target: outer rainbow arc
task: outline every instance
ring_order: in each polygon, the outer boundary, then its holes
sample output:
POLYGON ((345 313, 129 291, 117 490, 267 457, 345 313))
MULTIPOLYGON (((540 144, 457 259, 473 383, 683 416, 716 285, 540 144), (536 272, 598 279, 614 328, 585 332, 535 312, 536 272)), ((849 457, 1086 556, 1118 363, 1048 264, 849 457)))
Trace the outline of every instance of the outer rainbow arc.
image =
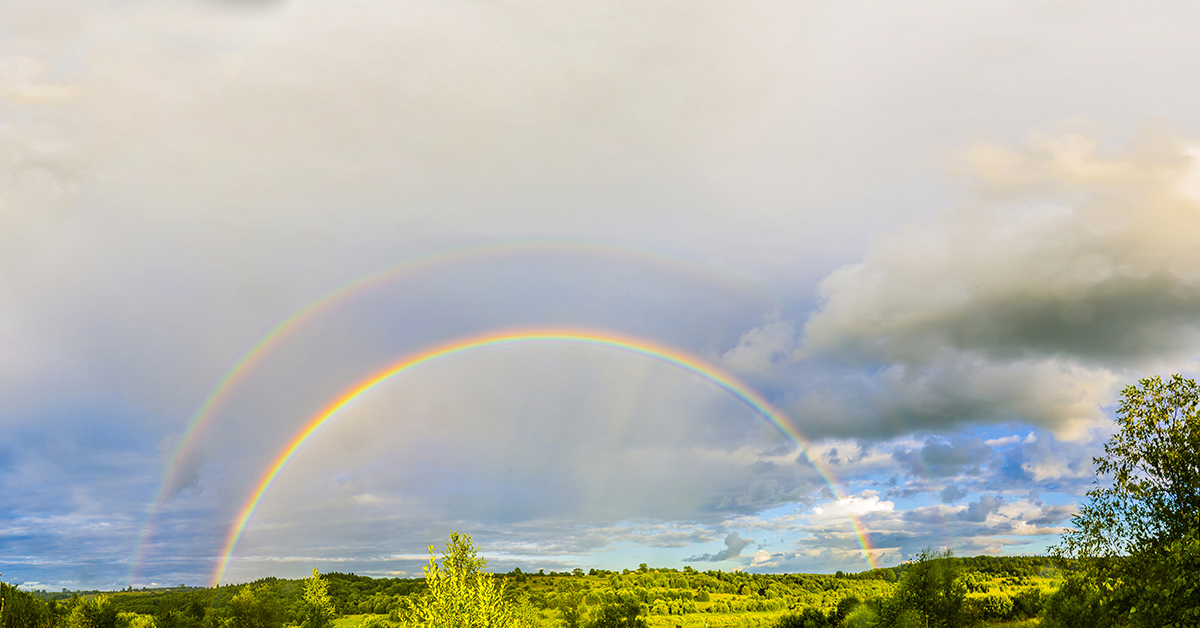
MULTIPOLYGON (((796 428, 762 396, 734 378, 700 359, 677 349, 665 347, 655 343, 608 332, 574 329, 527 329, 497 332, 455 340, 403 358, 364 380, 345 392, 310 419, 276 457, 243 507, 229 534, 211 581, 211 586, 219 586, 241 535, 269 487, 295 453, 328 421, 361 396, 388 380, 424 363, 473 349, 522 343, 565 343, 607 347, 647 356, 684 369, 703 378, 734 396, 772 424, 784 435, 799 446, 813 467, 839 498, 844 497, 832 475, 809 455, 807 442, 796 428)), ((870 543, 854 516, 847 515, 870 568, 877 568, 870 543)))

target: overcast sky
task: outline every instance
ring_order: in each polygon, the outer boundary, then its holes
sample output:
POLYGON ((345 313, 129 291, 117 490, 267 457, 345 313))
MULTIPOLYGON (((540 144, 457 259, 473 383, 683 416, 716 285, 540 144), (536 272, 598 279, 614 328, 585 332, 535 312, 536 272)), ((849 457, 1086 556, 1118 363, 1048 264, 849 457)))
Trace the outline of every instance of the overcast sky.
POLYGON ((736 397, 695 372, 636 353, 596 345, 531 343, 466 351, 416 367, 358 399, 301 447, 268 489, 233 552, 224 582, 332 571, 418 577, 427 551, 456 529, 471 534, 494 570, 659 567, 824 572, 898 564, 929 545, 965 555, 1045 553, 1084 498, 1122 386, 1152 374, 1196 374, 1200 331, 1200 9, 1190 2, 1018 1, 476 2, 449 0, 9 0, 0 5, 0 567, 6 581, 49 590, 209 583, 240 512, 281 451, 324 406, 387 365, 441 343, 516 328, 575 327, 642 339, 697 358, 767 399, 808 442, 806 451, 736 397))

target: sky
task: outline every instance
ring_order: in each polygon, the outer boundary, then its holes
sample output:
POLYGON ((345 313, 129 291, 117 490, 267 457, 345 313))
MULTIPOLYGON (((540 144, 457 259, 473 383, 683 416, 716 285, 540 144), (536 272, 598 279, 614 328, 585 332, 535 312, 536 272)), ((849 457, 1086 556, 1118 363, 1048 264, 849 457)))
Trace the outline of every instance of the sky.
POLYGON ((897 565, 927 547, 949 547, 959 556, 1045 554, 1086 498, 1122 387, 1148 376, 1200 372, 1200 57, 1200 8, 1192 3, 1054 0, 936 1, 575 2, 422 0, 10 0, 0 4, 0 562, 4 580, 31 589, 108 589, 304 577, 311 569, 413 578, 452 529, 470 534, 493 571, 655 567, 821 573, 897 565), (359 395, 356 389, 408 363, 359 395))

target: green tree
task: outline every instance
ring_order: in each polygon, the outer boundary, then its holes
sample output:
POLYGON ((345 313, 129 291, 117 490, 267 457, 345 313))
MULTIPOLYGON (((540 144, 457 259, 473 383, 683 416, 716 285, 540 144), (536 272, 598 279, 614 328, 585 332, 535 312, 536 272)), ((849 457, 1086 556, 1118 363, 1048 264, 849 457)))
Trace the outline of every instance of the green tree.
POLYGON ((301 628, 329 628, 337 615, 331 598, 328 592, 328 581, 320 575, 318 571, 314 566, 311 577, 304 580, 300 602, 300 608, 301 628))
POLYGON ((54 618, 48 605, 34 595, 11 586, 0 582, 0 628, 48 628, 52 625, 54 618))
POLYGON ((583 624, 584 614, 582 604, 584 600, 584 596, 579 592, 572 592, 559 596, 558 601, 557 608, 564 623, 567 628, 581 628, 583 624))
POLYGON ((89 600, 77 596, 72 598, 70 610, 65 619, 65 628, 116 628, 117 612, 108 596, 99 595, 89 600))
POLYGON ((924 628, 958 628, 970 624, 966 611, 966 587, 958 577, 957 569, 951 558, 952 554, 949 550, 937 551, 928 548, 921 551, 905 572, 894 594, 884 604, 880 613, 881 623, 885 626, 901 626, 918 625, 924 628))
POLYGON ((592 621, 588 624, 588 628, 647 628, 647 622, 640 616, 642 612, 642 606, 637 600, 626 597, 622 597, 612 602, 605 604, 598 609, 592 621))
MULTIPOLYGON (((1094 581, 1104 622, 1156 627, 1200 625, 1200 550, 1200 385, 1177 374, 1166 381, 1156 375, 1124 388, 1116 415, 1117 431, 1104 446, 1104 455, 1095 458, 1098 486, 1088 492, 1089 503, 1082 507, 1056 550, 1060 556, 1080 559, 1087 577, 1094 581), (1111 476, 1111 484, 1100 484, 1099 476, 1111 476)), ((1063 595, 1078 593, 1064 587, 1063 595)), ((1047 607, 1058 606, 1047 600, 1047 607)))
POLYGON ((424 569, 428 590, 413 606, 410 617, 415 624, 432 628, 500 628, 523 623, 514 609, 505 604, 503 582, 482 570, 487 560, 480 556, 469 535, 451 532, 439 565, 431 545, 429 563, 424 569))
POLYGON ((282 610, 277 592, 273 588, 267 585, 256 586, 252 585, 246 585, 230 600, 226 608, 229 618, 229 628, 279 628, 283 625, 282 610))

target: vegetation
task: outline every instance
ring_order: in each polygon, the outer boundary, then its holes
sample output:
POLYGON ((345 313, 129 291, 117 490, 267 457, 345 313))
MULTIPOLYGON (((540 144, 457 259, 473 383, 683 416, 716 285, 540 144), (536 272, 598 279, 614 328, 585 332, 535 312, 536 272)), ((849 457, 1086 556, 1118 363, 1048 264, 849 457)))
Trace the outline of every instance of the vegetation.
POLYGON ((1074 529, 1067 532, 1057 550, 1060 555, 1079 559, 1082 568, 1047 604, 1047 626, 1130 626, 1167 627, 1200 625, 1200 511, 1200 388, 1195 381, 1176 375, 1166 381, 1158 377, 1144 379, 1123 389, 1117 415, 1118 430, 1104 447, 1104 455, 1094 459, 1098 474, 1112 477, 1111 485, 1099 485, 1088 493, 1089 501, 1073 519, 1074 529))
POLYGON ((406 618, 411 624, 433 628, 464 628, 485 627, 504 628, 526 624, 519 605, 507 603, 504 597, 505 584, 491 574, 481 572, 487 561, 478 555, 469 535, 451 532, 440 566, 436 560, 431 545, 429 562, 424 571, 428 589, 417 598, 406 618))
POLYGON ((1145 379, 1123 391, 1117 418, 1118 429, 1096 461, 1099 477, 1112 476, 1111 484, 1098 482, 1052 557, 956 557, 930 547, 906 564, 854 574, 760 574, 651 568, 643 563, 635 570, 526 574, 517 568, 506 574, 485 573, 486 562, 467 534, 451 533, 439 563, 432 548, 423 579, 380 579, 334 572, 298 580, 267 578, 252 583, 211 588, 179 587, 111 592, 25 592, 0 583, 0 628, 404 628, 408 626, 515 628, 628 628, 750 626, 769 628, 960 628, 975 627, 1200 627, 1200 470, 1200 385, 1175 375, 1171 380, 1145 379))

